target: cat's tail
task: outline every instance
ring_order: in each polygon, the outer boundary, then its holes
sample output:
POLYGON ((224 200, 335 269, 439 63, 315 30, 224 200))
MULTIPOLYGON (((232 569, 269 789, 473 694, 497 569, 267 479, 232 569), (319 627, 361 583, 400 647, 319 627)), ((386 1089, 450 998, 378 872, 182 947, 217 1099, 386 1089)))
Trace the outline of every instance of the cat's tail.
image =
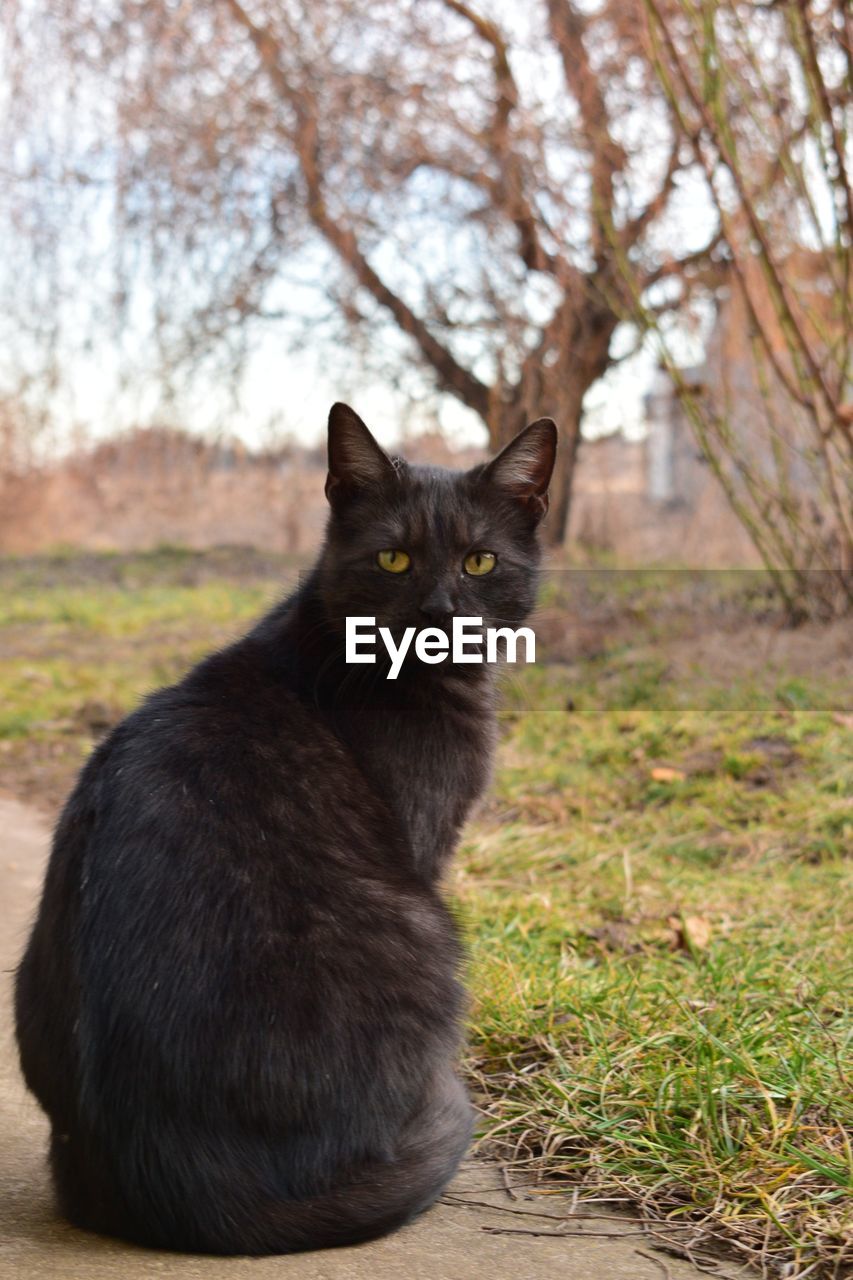
POLYGON ((473 1110, 463 1087, 454 1076, 444 1077, 428 1103, 405 1131, 395 1160, 362 1167, 344 1184, 314 1198, 298 1200, 262 1200, 235 1211, 234 1205, 222 1206, 222 1213, 203 1213, 204 1225, 196 1219, 180 1243, 172 1239, 166 1247, 224 1255, 266 1255, 355 1245, 394 1231, 433 1204, 454 1174, 471 1140, 473 1110))
POLYGON ((230 1231, 215 1252, 263 1254, 280 1253, 354 1245, 385 1235, 404 1225, 434 1203, 456 1171, 470 1141, 472 1129, 472 1108, 463 1087, 454 1077, 442 1085, 441 1097, 422 1113, 406 1135, 396 1160, 363 1168, 355 1178, 315 1199, 259 1205, 251 1220, 229 1240, 230 1231))

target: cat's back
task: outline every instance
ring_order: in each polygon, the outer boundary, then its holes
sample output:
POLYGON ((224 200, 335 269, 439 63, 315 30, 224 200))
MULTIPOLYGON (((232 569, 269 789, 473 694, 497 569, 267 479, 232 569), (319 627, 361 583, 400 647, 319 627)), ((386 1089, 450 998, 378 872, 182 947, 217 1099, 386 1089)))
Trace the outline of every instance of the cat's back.
POLYGON ((401 837, 388 805, 371 790, 353 754, 328 726, 316 708, 300 695, 285 663, 273 662, 267 646, 252 635, 206 658, 175 685, 157 691, 119 725, 95 753, 68 805, 89 814, 94 836, 148 836, 153 852, 158 836, 171 846, 185 840, 188 858, 196 848, 209 860, 231 856, 258 867, 266 858, 280 865, 301 852, 307 857, 322 849, 337 873, 401 869, 405 862, 397 845, 401 837))
POLYGON ((126 964, 127 979, 143 985, 168 963, 196 964, 209 981, 240 968, 247 982, 252 972, 260 981, 274 950, 276 974, 293 962, 304 974, 316 952, 353 973, 360 955, 386 973, 403 960, 413 932, 455 957, 453 931, 438 895, 414 875, 402 831, 389 806, 374 792, 351 752, 295 690, 262 644, 250 636, 201 662, 179 683, 154 694, 101 744, 84 770, 57 827, 44 907, 73 917, 96 967, 121 938, 123 954, 136 953, 136 966, 126 964))
MULTIPOLYGON (((368 1062, 380 1090, 382 1044, 406 1044, 407 1074, 415 1081, 422 1072, 407 1046, 455 1040, 457 940, 453 923, 437 893, 408 870, 404 841, 392 813, 372 791, 347 748, 267 662, 263 649, 251 637, 203 661, 179 684, 157 692, 113 731, 89 761, 59 823, 39 918, 22 969, 21 992, 77 989, 81 1001, 69 1042, 85 1031, 81 1078, 94 1073, 100 1093, 133 1089, 141 1064, 150 1078, 180 1073, 183 1056, 206 1047, 209 1097, 229 1097, 235 1079, 251 1075, 238 1051, 264 1037, 247 1096, 264 1099, 263 1064, 275 1059, 284 1078, 305 1080, 305 1061, 325 1062, 338 1082, 356 1057, 368 1062), (74 956, 75 972, 61 977, 54 970, 54 955, 74 956), (126 1047, 122 1071, 111 1050, 118 1037, 126 1047), (365 1022, 376 1029, 372 1048, 363 1041, 365 1022), (160 1047, 172 1045, 168 1061, 160 1047)), ((337 1106, 333 1090, 321 1105, 337 1106)))

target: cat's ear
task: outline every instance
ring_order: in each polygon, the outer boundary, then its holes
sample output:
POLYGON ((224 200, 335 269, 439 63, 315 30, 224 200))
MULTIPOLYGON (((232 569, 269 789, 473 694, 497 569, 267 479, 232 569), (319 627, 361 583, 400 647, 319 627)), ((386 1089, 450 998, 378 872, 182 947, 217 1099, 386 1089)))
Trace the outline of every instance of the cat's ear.
POLYGON ((361 418, 347 404, 335 403, 330 411, 328 425, 328 472, 325 490, 327 498, 333 504, 342 498, 350 496, 363 487, 379 484, 395 474, 394 464, 378 444, 361 418))
POLYGON ((555 461, 557 444, 557 427, 551 418, 542 418, 530 424, 513 439, 484 469, 481 477, 525 505, 538 521, 548 510, 548 489, 555 461))

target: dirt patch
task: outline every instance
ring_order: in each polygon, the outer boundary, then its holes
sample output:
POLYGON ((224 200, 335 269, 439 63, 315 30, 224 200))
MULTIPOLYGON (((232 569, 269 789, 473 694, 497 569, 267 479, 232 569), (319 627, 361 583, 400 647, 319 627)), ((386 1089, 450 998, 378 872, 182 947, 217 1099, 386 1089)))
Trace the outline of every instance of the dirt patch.
POLYGON ((808 679, 819 675, 824 680, 841 683, 848 681, 853 689, 853 646, 850 642, 850 620, 839 619, 831 623, 806 623, 794 628, 771 622, 746 622, 741 627, 706 630, 698 625, 693 634, 675 637, 661 643, 661 648, 675 678, 695 676, 722 683, 735 679, 756 679, 762 682, 780 677, 791 679, 808 679))
POLYGON ((51 822, 57 816, 91 747, 91 741, 86 738, 32 738, 0 740, 0 778, 3 790, 19 799, 51 822))

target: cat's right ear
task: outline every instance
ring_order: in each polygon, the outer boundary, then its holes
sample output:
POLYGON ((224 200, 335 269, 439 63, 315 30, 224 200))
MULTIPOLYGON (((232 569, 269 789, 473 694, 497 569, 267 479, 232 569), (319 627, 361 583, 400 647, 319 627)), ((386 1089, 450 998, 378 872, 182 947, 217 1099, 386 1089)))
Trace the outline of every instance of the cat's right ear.
POLYGON ((548 511, 548 489, 555 462, 558 436, 556 425, 551 418, 542 418, 530 424, 513 439, 504 448, 482 471, 482 477, 523 505, 538 522, 548 511))
POLYGON ((333 505, 353 495, 362 488, 380 484, 396 474, 392 461, 378 444, 361 418, 347 404, 335 403, 330 411, 328 425, 328 472, 325 489, 327 499, 333 505))

